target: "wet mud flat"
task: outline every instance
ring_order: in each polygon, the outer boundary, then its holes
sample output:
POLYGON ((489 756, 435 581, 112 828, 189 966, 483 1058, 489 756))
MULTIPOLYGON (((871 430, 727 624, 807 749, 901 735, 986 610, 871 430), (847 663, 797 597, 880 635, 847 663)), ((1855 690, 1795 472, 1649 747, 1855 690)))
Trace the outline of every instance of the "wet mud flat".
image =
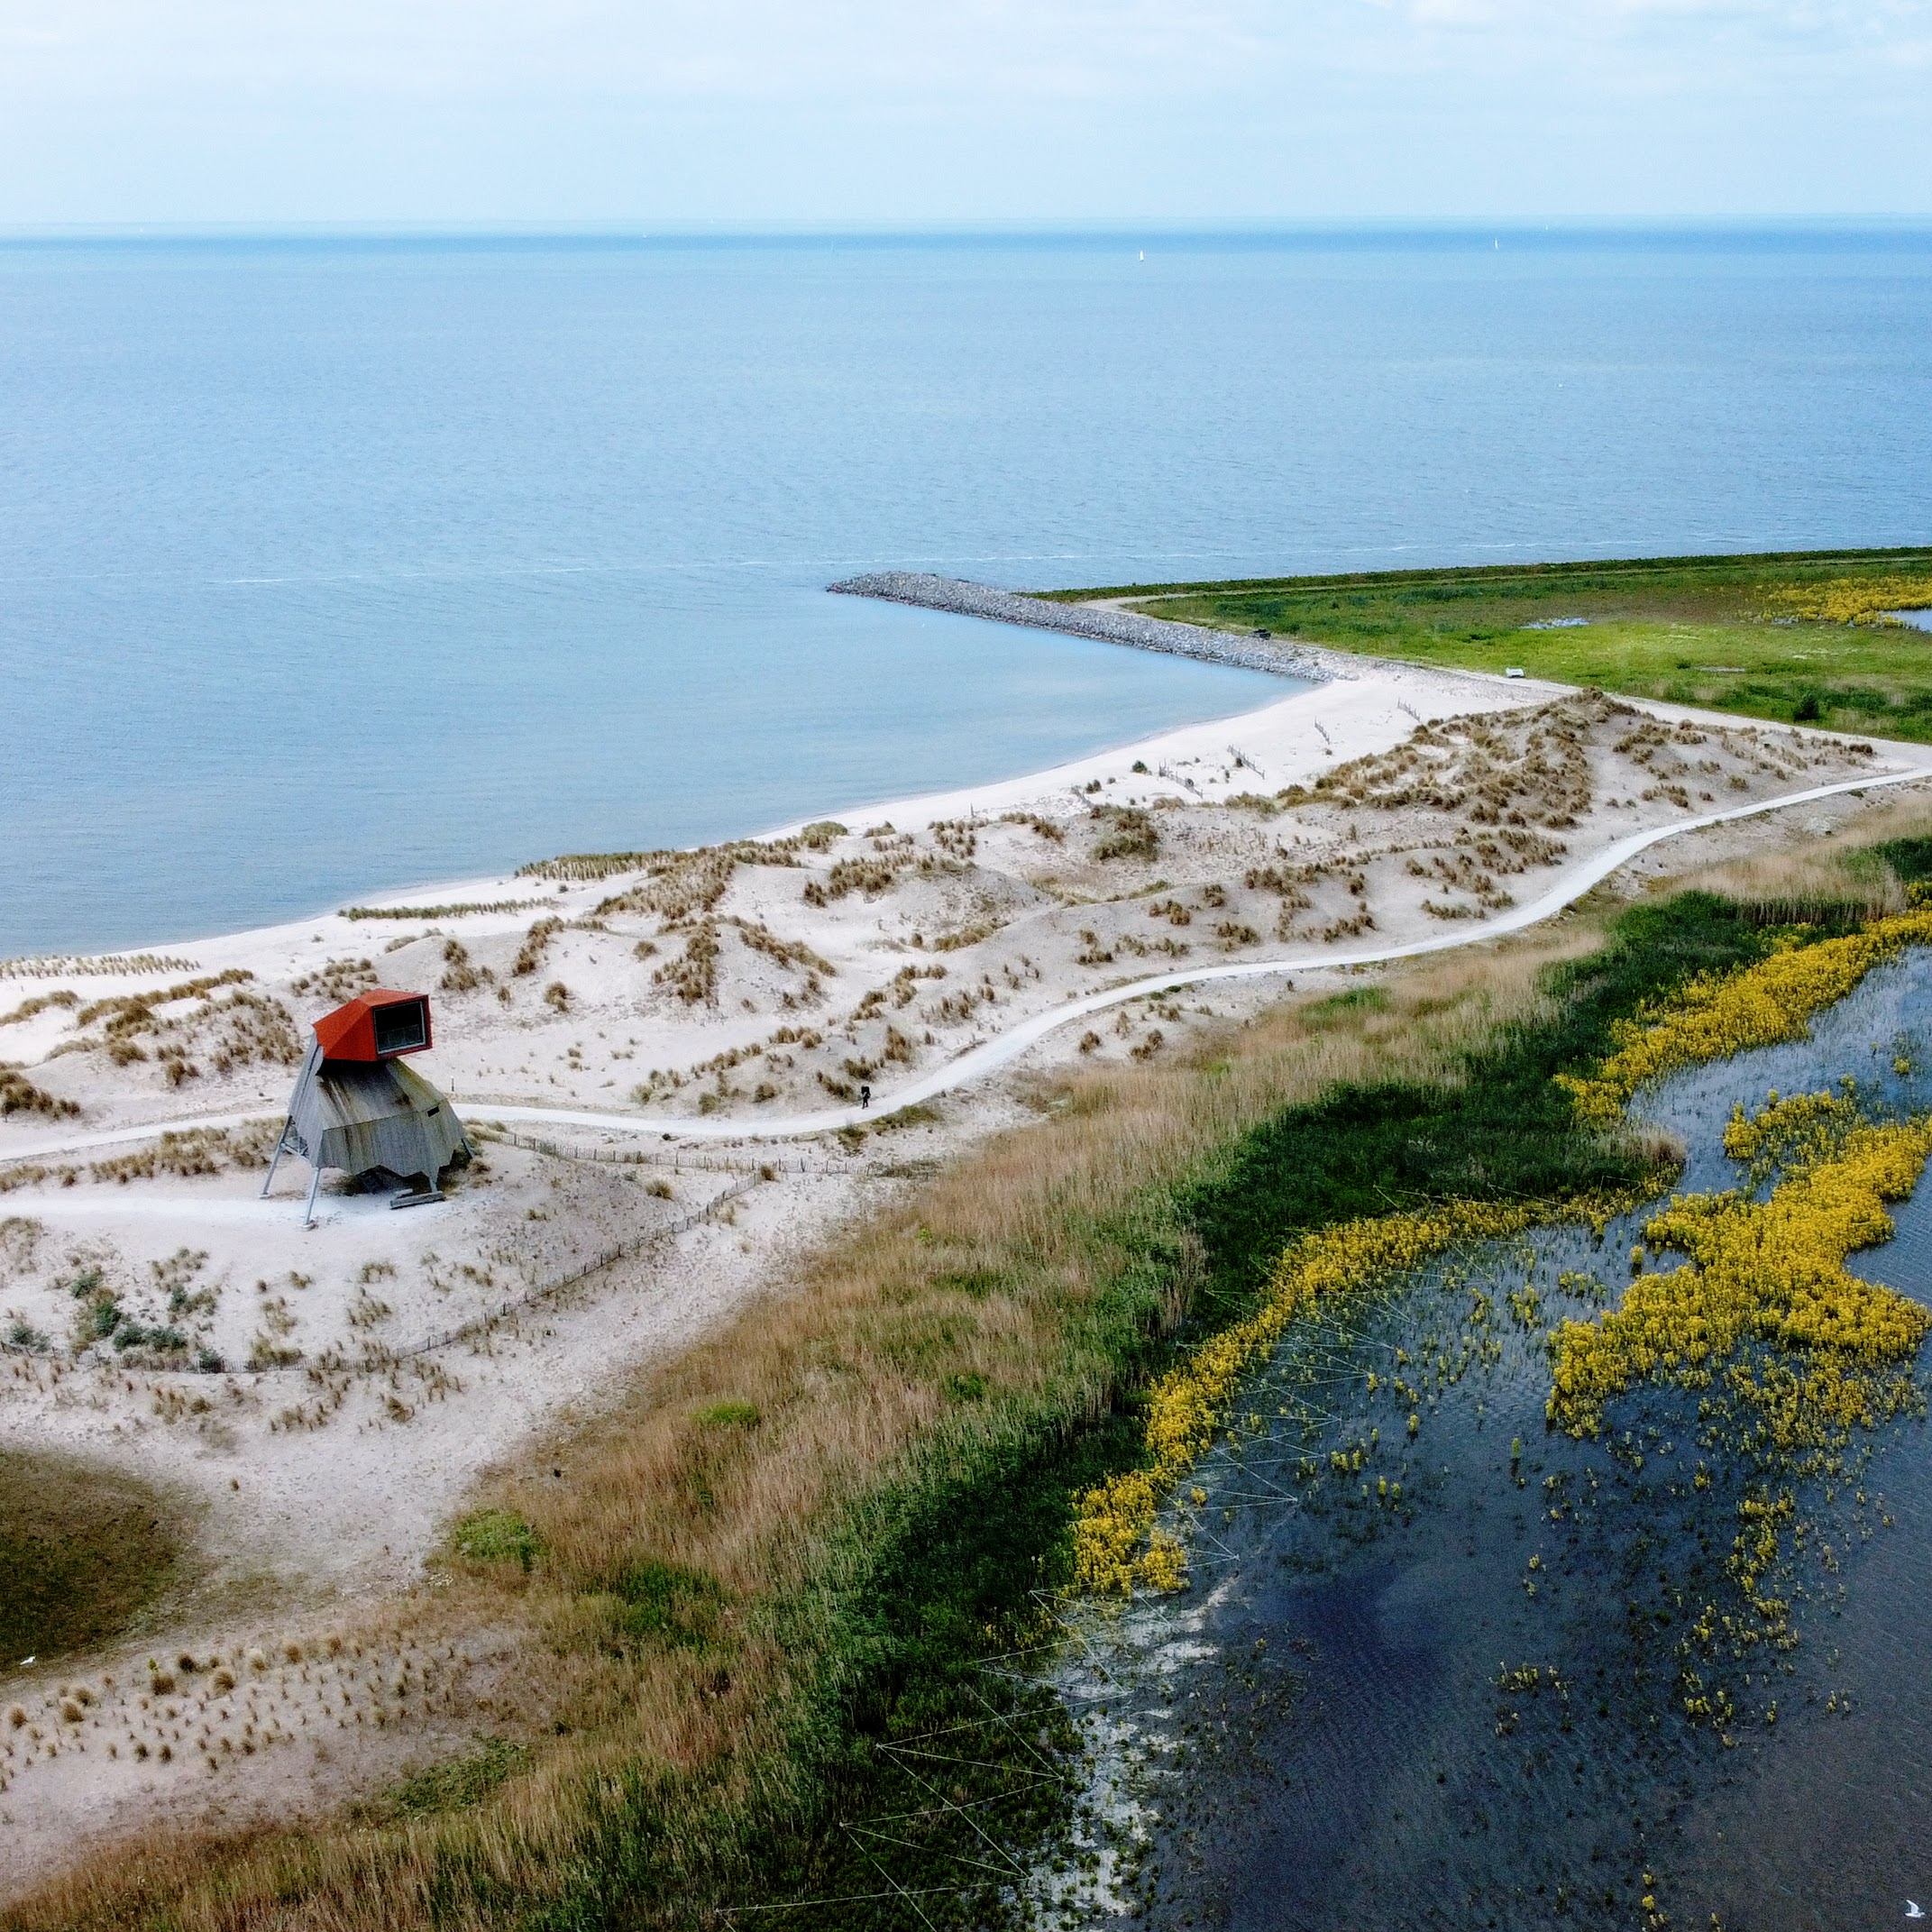
MULTIPOLYGON (((1191 1589, 1087 1615, 1058 1687, 1085 1722, 1098 1767, 1087 1796, 1098 1882, 1066 1902, 1068 1921, 1247 1928, 1665 1925, 1828 1931, 1894 1919, 1932 1891, 1932 1454, 1921 1360, 1889 1417, 1796 1464, 1710 1408, 1708 1391, 1645 1385, 1613 1404, 1595 1441, 1546 1427, 1552 1328, 1616 1305, 1635 1271, 1680 1266, 1680 1256, 1638 1250, 1656 1202, 1601 1226, 1565 1223, 1456 1253, 1394 1287, 1300 1324, 1249 1389, 1235 1426, 1183 1492, 1168 1525, 1187 1544, 1191 1589)), ((1932 962, 1918 953, 1877 972, 1799 1041, 1677 1075, 1632 1109, 1687 1143, 1680 1194, 1753 1185, 1721 1146, 1733 1107, 1831 1086, 1881 1119, 1932 1106, 1932 962)), ((1853 1257, 1853 1272, 1932 1299, 1932 1188, 1894 1206, 1895 1240, 1853 1257)))

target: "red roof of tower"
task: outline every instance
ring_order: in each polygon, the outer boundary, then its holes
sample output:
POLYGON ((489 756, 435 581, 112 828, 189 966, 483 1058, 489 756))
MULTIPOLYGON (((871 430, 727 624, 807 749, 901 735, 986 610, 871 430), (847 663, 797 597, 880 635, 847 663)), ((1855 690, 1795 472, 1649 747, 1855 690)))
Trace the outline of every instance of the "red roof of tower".
POLYGON ((427 1049, 432 1043, 427 994, 372 987, 315 1022, 314 1031, 325 1059, 366 1063, 385 1060, 427 1049))

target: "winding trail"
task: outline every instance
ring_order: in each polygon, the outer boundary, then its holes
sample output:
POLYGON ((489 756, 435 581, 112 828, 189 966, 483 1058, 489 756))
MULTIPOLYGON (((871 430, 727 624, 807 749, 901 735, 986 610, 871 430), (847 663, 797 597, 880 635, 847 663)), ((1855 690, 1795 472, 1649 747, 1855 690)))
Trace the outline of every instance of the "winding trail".
MULTIPOLYGON (((1140 998, 1204 984, 1350 966, 1378 964, 1451 950, 1525 929, 1569 907, 1635 856, 1671 838, 1836 796, 1932 780, 1930 765, 1836 783, 1632 834, 1577 865, 1540 897, 1492 920, 1397 947, 1321 952, 1168 972, 1108 987, 1040 1012, 877 1098, 872 1110, 847 1107, 793 1116, 725 1120, 591 1112, 451 1099, 477 1120, 530 1122, 634 1134, 658 1133, 669 1141, 779 1140, 812 1136, 869 1122, 971 1084, 1020 1057, 1056 1030, 1140 998)), ((258 1108, 250 1113, 187 1117, 19 1146, 6 1153, 6 1161, 34 1160, 197 1129, 233 1128, 264 1117, 258 1108)))

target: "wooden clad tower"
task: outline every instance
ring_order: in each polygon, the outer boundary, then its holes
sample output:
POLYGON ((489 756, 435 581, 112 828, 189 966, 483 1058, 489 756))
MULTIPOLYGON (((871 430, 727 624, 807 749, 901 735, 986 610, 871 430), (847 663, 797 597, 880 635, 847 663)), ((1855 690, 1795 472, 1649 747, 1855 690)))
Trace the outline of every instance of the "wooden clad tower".
POLYGON ((413 1186, 391 1201, 396 1207, 439 1198, 437 1182, 444 1168, 471 1158, 464 1130, 446 1099, 402 1060, 433 1044, 427 995, 378 988, 363 993, 316 1022, 314 1039, 291 1095, 281 1135, 262 1192, 266 1197, 283 1152, 292 1152, 309 1162, 313 1174, 304 1223, 311 1226, 323 1169, 329 1167, 356 1177, 389 1177, 413 1186))

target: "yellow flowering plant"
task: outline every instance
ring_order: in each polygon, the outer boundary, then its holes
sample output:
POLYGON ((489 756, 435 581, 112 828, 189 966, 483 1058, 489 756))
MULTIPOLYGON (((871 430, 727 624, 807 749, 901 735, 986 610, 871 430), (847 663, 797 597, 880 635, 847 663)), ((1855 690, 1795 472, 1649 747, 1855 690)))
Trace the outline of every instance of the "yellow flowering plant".
MULTIPOLYGON (((1553 1335, 1550 1423, 1582 1438, 1601 1433, 1607 1403, 1644 1381, 1701 1390, 1699 1426, 1706 1442, 1728 1441, 1762 1475, 1737 1504, 1739 1525, 1726 1567, 1744 1601, 1734 1614, 1704 1601, 1680 1644, 1680 1703, 1692 1722, 1711 1724, 1729 1744, 1740 1713, 1732 1694, 1695 1665, 1795 1646, 1790 1595, 1774 1581, 1809 1531, 1789 1482, 1808 1473, 1838 1481, 1863 1460, 1845 1453, 1853 1429, 1872 1427, 1922 1402, 1912 1370, 1932 1318, 1918 1301, 1849 1273, 1846 1258, 1892 1235, 1884 1204, 1910 1195, 1932 1151, 1932 1118, 1871 1120, 1848 1076, 1839 1089, 1771 1099, 1755 1115, 1736 1108, 1724 1133, 1725 1152, 1747 1166, 1747 1188, 1675 1198, 1643 1229, 1647 1248, 1687 1257, 1673 1272, 1639 1274, 1616 1309, 1591 1322, 1566 1321, 1553 1335)), ((1599 1117, 1603 1094, 1662 1069, 1802 1032, 1807 1018, 1913 939, 1923 911, 1699 984, 1644 1033, 1626 1033, 1607 1081, 1573 1084, 1580 1113, 1599 1117)), ((1828 1537, 1818 1537, 1819 1561, 1836 1569, 1828 1537)), ((1775 1724, 1775 1700, 1760 1716, 1775 1724)))
MULTIPOLYGON (((1774 1426, 1791 1444, 1811 1424, 1842 1429, 1873 1420, 1871 1372, 1915 1357, 1932 1316, 1910 1298, 1849 1274, 1843 1264, 1851 1252, 1889 1239, 1892 1227, 1882 1204, 1909 1196, 1932 1149, 1932 1118, 1898 1123, 1847 1123, 1841 1101, 1821 1094, 1778 1103, 1750 1122, 1733 1122, 1726 1146, 1755 1153, 1781 1134, 1794 1134, 1790 1176, 1763 1203, 1739 1192, 1677 1197, 1644 1228, 1647 1245, 1686 1254, 1686 1266, 1634 1279, 1619 1307, 1591 1322, 1565 1321, 1552 1339, 1553 1384, 1546 1410, 1552 1423, 1576 1435, 1598 1434, 1607 1402, 1646 1378, 1705 1388, 1752 1343, 1810 1356, 1809 1372, 1796 1386, 1798 1407, 1779 1406, 1774 1426)), ((1760 1386, 1746 1370, 1732 1385, 1743 1395, 1760 1386)))
MULTIPOLYGON (((1932 1148, 1932 1122, 1871 1122, 1852 1093, 1801 1095, 1730 1122, 1726 1150, 1752 1167, 1754 1182, 1786 1177, 1767 1201, 1739 1193, 1676 1198, 1644 1228, 1650 1248, 1684 1252, 1688 1265, 1668 1274, 1639 1274, 1619 1307, 1593 1321, 1566 1321, 1553 1333, 1550 1423, 1582 1438, 1600 1433, 1607 1403, 1645 1379, 1707 1388, 1721 1375, 1728 1396, 1752 1407, 1772 1442, 1789 1448, 1897 1411, 1931 1316, 1910 1299, 1848 1274, 1846 1255, 1891 1235, 1883 1203, 1909 1195, 1932 1148), (1802 1373, 1753 1357, 1753 1349, 1802 1354, 1802 1373)), ((1501 1203, 1464 1198, 1386 1215, 1356 1219, 1300 1236, 1278 1257, 1255 1313, 1208 1340, 1154 1384, 1147 1397, 1146 1465, 1113 1476, 1076 1498, 1075 1584, 1095 1593, 1178 1589, 1187 1581, 1185 1545, 1156 1523, 1161 1507, 1231 1422, 1241 1384, 1295 1322, 1325 1299, 1387 1286, 1460 1244, 1488 1242, 1570 1213, 1602 1226, 1631 1201, 1501 1203)), ((1909 945, 1932 942, 1932 906, 1920 905, 1843 937, 1783 948, 1760 962, 1702 976, 1609 1030, 1615 1050, 1587 1075, 1555 1075, 1585 1127, 1616 1127, 1639 1087, 1678 1068, 1804 1035, 1810 1016, 1841 999, 1909 945)))
POLYGON ((1185 1553, 1176 1538, 1154 1527, 1158 1510, 1229 1421, 1238 1387, 1250 1369, 1279 1341, 1288 1324, 1323 1298, 1392 1281, 1460 1243, 1500 1238, 1546 1216, 1547 1207, 1458 1199, 1433 1207, 1343 1222, 1298 1238, 1282 1255, 1272 1271, 1261 1305, 1249 1318, 1211 1338, 1154 1385, 1149 1396, 1145 1436, 1149 1465, 1115 1475, 1080 1497, 1075 1531, 1075 1573, 1079 1587, 1094 1591, 1131 1591, 1137 1583, 1161 1589, 1177 1589, 1186 1579, 1185 1553))
POLYGON ((1684 1067, 1729 1057, 1738 1052, 1804 1037, 1810 1016, 1845 997, 1872 969, 1895 958, 1909 945, 1932 942, 1932 907, 1872 921, 1855 933, 1781 950, 1749 967, 1698 977, 1669 998, 1610 1028, 1617 1048, 1589 1076, 1557 1075, 1557 1083, 1570 1094, 1579 1118, 1594 1125, 1612 1126, 1621 1120, 1625 1105, 1642 1085, 1684 1067))
POLYGON ((1892 610, 1932 605, 1932 578, 1902 574, 1835 581, 1780 590, 1772 593, 1775 606, 1781 614, 1836 623, 1882 623, 1892 610))

